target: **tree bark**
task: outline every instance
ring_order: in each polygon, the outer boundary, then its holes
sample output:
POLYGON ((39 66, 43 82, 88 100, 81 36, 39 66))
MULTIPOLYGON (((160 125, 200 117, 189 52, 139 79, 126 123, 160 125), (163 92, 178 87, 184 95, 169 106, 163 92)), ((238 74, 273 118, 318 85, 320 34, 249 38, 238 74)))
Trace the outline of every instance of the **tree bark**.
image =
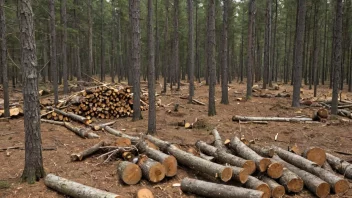
POLYGON ((306 0, 299 0, 298 3, 297 30, 296 29, 295 49, 294 65, 293 82, 293 93, 292 106, 295 107, 299 107, 300 105, 300 92, 302 77, 302 60, 304 41, 305 24, 306 6, 306 0))
POLYGON ((105 80, 105 51, 104 34, 104 0, 101 0, 101 18, 101 30, 100 34, 101 46, 101 53, 100 57, 101 65, 100 64, 101 68, 100 79, 102 82, 105 80))
POLYGON ((271 191, 269 186, 265 183, 261 181, 255 177, 251 176, 249 176, 247 182, 243 185, 247 188, 248 188, 259 191, 263 192, 263 197, 266 198, 270 198, 271 196, 271 191))
POLYGON ((207 53, 207 66, 209 69, 209 77, 210 75, 209 82, 209 97, 208 112, 208 116, 212 116, 216 115, 215 102, 215 94, 216 74, 215 53, 215 47, 216 43, 215 38, 215 0, 210 0, 208 3, 208 21, 207 40, 207 44, 208 48, 207 53))
POLYGON ((291 117, 293 118, 286 117, 288 118, 282 117, 254 117, 240 116, 236 115, 231 119, 234 121, 274 121, 291 122, 300 122, 309 121, 313 121, 312 118, 299 118, 291 117))
POLYGON ((111 128, 112 127, 106 126, 103 128, 109 133, 119 137, 123 137, 127 138, 131 140, 132 144, 135 144, 139 142, 139 138, 137 137, 127 135, 121 132, 111 128))
POLYGON ((187 0, 188 16, 189 29, 188 30, 188 49, 189 57, 188 61, 189 73, 189 103, 192 103, 192 101, 194 94, 194 57, 194 32, 193 13, 193 1, 191 0, 187 0))
MULTIPOLYGON (((285 188, 287 192, 299 193, 300 192, 303 190, 304 183, 302 179, 296 174, 290 170, 286 168, 284 168, 282 177, 279 178, 279 183, 283 185, 285 188)), ((283 164, 284 166, 286 165, 284 164, 283 164)))
POLYGON ((270 58, 271 52, 271 8, 272 0, 266 0, 266 6, 265 25, 265 36, 264 41, 265 41, 264 60, 264 70, 263 85, 263 89, 266 89, 267 84, 270 83, 271 83, 271 65, 270 67, 271 62, 270 58))
POLYGON ((54 103, 55 105, 58 104, 58 70, 56 60, 56 36, 55 17, 55 0, 51 0, 49 1, 50 19, 50 39, 51 43, 50 48, 50 56, 51 72, 53 85, 54 91, 54 103))
POLYGON ((3 83, 3 87, 4 107, 4 117, 8 117, 10 116, 9 103, 9 99, 8 80, 8 74, 7 57, 7 53, 6 34, 6 21, 4 7, 4 1, 6 0, 0 0, 0 22, 1 46, 1 59, 3 83))
POLYGON ((217 184, 188 178, 184 178, 181 183, 181 190, 185 192, 188 192, 207 197, 228 198, 244 197, 251 198, 261 198, 265 197, 263 193, 263 192, 233 186, 217 184))
POLYGON ((76 46, 74 47, 75 51, 76 60, 75 65, 76 63, 75 69, 76 67, 76 73, 77 81, 80 81, 82 78, 81 64, 80 55, 80 29, 77 23, 78 23, 77 13, 78 0, 74 0, 74 7, 75 5, 74 14, 74 26, 78 32, 75 37, 76 37, 76 46))
POLYGON ((96 152, 100 150, 100 147, 104 146, 105 142, 104 141, 100 141, 100 142, 85 150, 81 152, 77 153, 71 154, 71 161, 81 161, 88 156, 91 155, 96 152))
POLYGON ((223 0, 223 17, 222 46, 222 57, 221 66, 221 94, 222 92, 221 103, 224 104, 229 104, 228 95, 228 21, 229 0, 223 0))
POLYGON ((87 74, 89 76, 86 76, 87 81, 91 81, 91 78, 88 78, 92 76, 93 68, 93 25, 91 13, 92 11, 92 0, 88 0, 88 36, 88 68, 86 68, 87 74))
POLYGON ((271 191, 271 196, 274 198, 280 198, 284 196, 285 194, 285 188, 281 185, 279 184, 274 180, 268 177, 264 176, 262 176, 261 179, 264 182, 270 187, 271 191))
POLYGON ((22 180, 26 181, 29 183, 33 183, 45 175, 43 164, 41 140, 40 123, 40 112, 38 92, 37 61, 35 39, 35 33, 33 15, 31 0, 21 0, 19 3, 20 28, 21 54, 21 63, 23 75, 23 89, 24 111, 25 148, 25 166, 22 175, 22 180))
POLYGON ((349 179, 352 179, 352 165, 349 163, 343 160, 328 153, 326 153, 327 159, 328 164, 330 164, 334 170, 335 170, 341 174, 345 177, 349 179))
POLYGON ((117 166, 117 173, 119 177, 125 184, 132 185, 136 184, 141 180, 142 176, 142 172, 139 166, 133 163, 126 161, 119 161, 118 165, 117 166))
POLYGON ((61 3, 61 21, 63 30, 62 31, 62 52, 61 56, 62 54, 63 76, 64 94, 68 94, 68 75, 67 56, 67 24, 66 5, 66 0, 62 0, 61 3))
POLYGON ((248 26, 248 39, 247 58, 247 87, 246 98, 249 99, 251 98, 252 94, 252 87, 253 81, 252 77, 253 77, 252 73, 253 63, 254 55, 253 57, 254 47, 253 41, 254 35, 253 31, 255 20, 255 0, 251 0, 250 2, 249 0, 249 10, 248 15, 249 19, 248 26))

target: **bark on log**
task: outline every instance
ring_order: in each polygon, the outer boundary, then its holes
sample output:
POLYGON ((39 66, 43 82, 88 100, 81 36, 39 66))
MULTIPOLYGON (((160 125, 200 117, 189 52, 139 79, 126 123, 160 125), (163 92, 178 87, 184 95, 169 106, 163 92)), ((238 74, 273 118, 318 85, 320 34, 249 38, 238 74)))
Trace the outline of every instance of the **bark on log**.
POLYGON ((234 121, 271 121, 288 122, 300 122, 309 121, 313 121, 312 118, 307 118, 285 117, 254 117, 240 116, 236 115, 231 119, 234 121))
POLYGON ((41 122, 53 124, 58 125, 65 126, 64 122, 51 120, 43 119, 41 119, 41 122))
POLYGON ((89 125, 91 122, 92 121, 88 119, 79 115, 74 114, 74 113, 61 111, 61 110, 50 107, 49 110, 52 110, 57 113, 63 115, 67 117, 69 117, 73 120, 80 122, 86 125, 89 125))
POLYGON ((323 164, 322 168, 333 173, 335 173, 333 169, 330 164, 326 161, 325 160, 324 166, 323 164))
POLYGON ((62 194, 77 198, 83 198, 81 197, 90 198, 117 198, 122 197, 122 196, 91 187, 75 182, 66 179, 52 174, 48 174, 45 178, 44 181, 45 185, 50 188, 61 193, 62 194))
POLYGON ((270 198, 271 196, 271 192, 270 188, 267 184, 262 181, 261 181, 255 177, 251 176, 249 176, 247 181, 244 185, 245 187, 259 191, 263 192, 263 198, 270 198))
POLYGON ((306 149, 305 150, 302 155, 302 156, 311 161, 314 162, 320 166, 322 166, 326 160, 326 152, 322 148, 316 147, 310 147, 306 149))
POLYGON ((214 157, 217 162, 222 163, 227 163, 233 166, 239 167, 243 168, 245 172, 249 175, 253 173, 255 170, 255 165, 254 161, 250 160, 246 160, 242 158, 235 156, 231 154, 227 153, 223 150, 216 149, 215 147, 209 145, 202 141, 197 141, 196 143, 196 147, 202 152, 206 154, 214 157))
POLYGON ((328 153, 326 153, 327 158, 327 162, 331 165, 331 167, 341 174, 347 178, 352 179, 352 164, 349 163, 339 158, 328 153))
POLYGON ((217 130, 218 129, 214 129, 212 130, 212 134, 214 137, 214 146, 218 149, 222 149, 226 151, 227 151, 227 149, 223 143, 223 142, 220 135, 219 134, 217 130))
POLYGON ((133 163, 126 161, 119 161, 118 165, 117 166, 117 173, 120 179, 125 183, 129 185, 133 185, 138 183, 141 180, 142 176, 142 172, 139 166, 133 163))
POLYGON ((254 151, 260 155, 265 157, 269 157, 271 158, 273 157, 275 153, 274 149, 271 148, 266 146, 261 146, 254 144, 251 143, 247 146, 250 148, 254 151))
POLYGON ((302 179, 299 176, 288 169, 284 167, 283 174, 279 179, 279 183, 284 186, 287 192, 299 193, 300 192, 303 190, 304 183, 302 179))
POLYGON ((90 148, 87 149, 79 153, 71 154, 71 161, 80 161, 87 157, 87 156, 91 155, 96 152, 100 150, 100 147, 104 146, 105 142, 104 141, 100 141, 100 142, 96 144, 90 148))
POLYGON ((144 155, 143 155, 139 158, 138 165, 141 168, 143 176, 148 180, 155 183, 160 181, 164 179, 165 177, 165 167, 160 163, 144 155))
POLYGON ((139 142, 139 138, 138 137, 130 136, 121 132, 121 131, 116 130, 108 126, 105 126, 104 128, 107 132, 111 134, 119 137, 123 137, 127 138, 131 140, 132 144, 135 144, 139 142))
POLYGON ((278 156, 274 154, 273 159, 274 160, 282 164, 288 169, 296 174, 304 181, 304 185, 313 193, 317 196, 320 197, 326 197, 329 195, 330 191, 330 186, 329 184, 318 177, 295 166, 283 160, 278 156))
POLYGON ((96 134, 92 132, 89 132, 89 129, 86 129, 75 127, 70 123, 68 122, 64 122, 64 126, 68 129, 75 133, 77 135, 83 138, 87 138, 91 139, 95 138, 99 138, 100 137, 96 134))
POLYGON ((206 197, 228 198, 244 198, 242 197, 251 198, 262 198, 264 197, 264 193, 260 191, 248 189, 232 186, 213 183, 200 180, 192 179, 188 178, 184 178, 181 183, 181 189, 183 192, 187 192, 195 194, 206 197))
POLYGON ((220 178, 224 182, 228 181, 232 178, 233 172, 232 168, 230 167, 220 165, 206 160, 195 156, 191 154, 181 150, 167 142, 161 140, 152 136, 148 135, 147 134, 146 138, 153 143, 163 150, 164 152, 169 153, 175 157, 179 163, 183 164, 187 166, 192 169, 194 169, 198 171, 203 172, 216 178, 220 178))
POLYGON ((104 129, 105 126, 109 126, 113 125, 116 121, 111 121, 113 122, 104 123, 100 124, 92 125, 91 126, 94 131, 98 131, 99 130, 104 129))
POLYGON ((172 177, 176 175, 177 173, 177 161, 175 157, 171 155, 168 155, 158 150, 156 150, 147 146, 147 144, 145 141, 141 141, 137 146, 138 146, 139 151, 145 153, 148 157, 153 159, 159 162, 164 166, 165 170, 165 175, 168 177, 172 177))
POLYGON ((315 163, 302 157, 285 150, 275 146, 273 146, 274 149, 278 156, 284 160, 292 164, 317 176, 325 181, 330 184, 331 187, 336 194, 344 193, 345 192, 349 189, 349 185, 348 181, 345 180, 326 170, 320 167, 315 163))
POLYGON ((255 162, 257 170, 258 170, 261 172, 265 172, 271 163, 270 159, 266 158, 264 158, 260 156, 248 147, 236 137, 234 137, 231 141, 229 145, 231 149, 232 149, 240 156, 246 159, 252 160, 255 162))
POLYGON ((268 177, 264 176, 262 176, 261 179, 264 182, 270 187, 271 191, 271 196, 274 198, 280 198, 284 196, 285 194, 285 188, 281 185, 279 184, 274 180, 268 177))
POLYGON ((135 197, 140 198, 154 198, 154 197, 153 193, 148 189, 144 188, 139 190, 138 189, 137 196, 135 197))

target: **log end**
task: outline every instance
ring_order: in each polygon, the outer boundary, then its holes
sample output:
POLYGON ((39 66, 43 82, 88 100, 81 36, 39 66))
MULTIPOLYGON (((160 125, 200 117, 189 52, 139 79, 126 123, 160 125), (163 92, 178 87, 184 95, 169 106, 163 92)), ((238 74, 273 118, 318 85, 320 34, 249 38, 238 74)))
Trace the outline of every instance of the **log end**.
POLYGON ((128 162, 121 162, 119 165, 118 172, 119 170, 120 179, 125 183, 131 185, 137 184, 141 179, 142 177, 142 172, 139 166, 135 164, 128 162))
POLYGON ((150 181, 155 183, 160 181, 164 179, 165 175, 165 169, 163 165, 158 162, 154 163, 153 164, 150 168, 149 171, 149 176, 148 176, 150 181))
POLYGON ((256 189, 256 190, 260 191, 264 193, 262 197, 263 198, 270 198, 271 196, 271 191, 269 186, 265 183, 258 185, 256 189))
POLYGON ((267 173, 271 178, 276 179, 282 176, 283 170, 283 165, 279 163, 275 162, 271 164, 270 164, 268 168, 267 169, 267 173))
POLYGON ((249 175, 250 175, 255 172, 256 168, 254 161, 250 160, 245 160, 247 161, 243 164, 242 168, 246 170, 249 175))
POLYGON ((259 162, 259 171, 261 172, 265 172, 271 163, 271 160, 268 158, 262 158, 259 162))
POLYGON ((118 137, 115 142, 115 146, 122 147, 127 147, 131 146, 131 140, 127 138, 123 137, 118 137))
POLYGON ((280 185, 278 186, 273 189, 272 190, 272 195, 270 195, 274 198, 280 198, 284 196, 285 194, 285 188, 282 186, 280 185))
POLYGON ((72 162, 73 161, 81 161, 82 160, 82 156, 79 154, 71 154, 70 158, 72 162))
POLYGON ((320 184, 316 189, 316 190, 315 194, 319 197, 327 197, 330 193, 330 185, 328 183, 324 182, 320 184))
POLYGON ((225 182, 229 181, 232 177, 233 173, 233 171, 231 167, 225 167, 222 171, 220 177, 221 180, 225 182))
POLYGON ((175 157, 170 155, 171 156, 166 157, 162 164, 165 168, 165 175, 168 177, 172 177, 176 175, 177 173, 177 165, 178 167, 177 161, 175 157))
POLYGON ((243 185, 248 179, 249 175, 246 169, 242 169, 239 173, 238 175, 238 179, 243 185))
POLYGON ((305 157, 309 160, 314 162, 320 166, 321 166, 325 163, 326 159, 326 152, 322 149, 318 147, 314 147, 304 152, 304 157, 305 157))
POLYGON ((291 180, 290 180, 287 185, 288 191, 295 193, 301 192, 303 189, 304 183, 302 179, 300 178, 295 178, 291 180))
POLYGON ((349 188, 349 182, 346 180, 342 179, 337 182, 335 184, 333 188, 334 192, 337 194, 345 193, 349 188))
POLYGON ((138 190, 137 195, 136 197, 139 198, 154 198, 153 193, 148 189, 145 188, 138 190))

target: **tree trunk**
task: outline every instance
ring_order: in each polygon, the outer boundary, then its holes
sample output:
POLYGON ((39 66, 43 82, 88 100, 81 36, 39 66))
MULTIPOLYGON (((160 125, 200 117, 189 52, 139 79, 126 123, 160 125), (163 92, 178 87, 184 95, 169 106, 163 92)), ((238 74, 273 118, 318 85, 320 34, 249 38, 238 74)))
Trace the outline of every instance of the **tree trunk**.
POLYGON ((247 87, 246 98, 249 99, 251 98, 252 94, 252 84, 253 80, 252 77, 253 59, 254 59, 253 52, 255 51, 254 48, 253 41, 254 35, 253 31, 255 20, 255 0, 251 0, 250 2, 249 0, 249 10, 248 14, 249 18, 248 29, 248 39, 247 58, 247 87))
POLYGON ((316 1, 314 4, 314 33, 313 44, 314 48, 313 66, 313 73, 314 91, 314 97, 318 96, 317 95, 317 86, 319 81, 318 76, 319 78, 318 72, 319 74, 318 66, 319 50, 320 46, 319 45, 320 41, 319 36, 319 24, 318 26, 319 20, 318 18, 319 14, 319 2, 316 1))
POLYGON ((215 0, 210 0, 208 3, 208 21, 207 40, 207 44, 208 48, 207 53, 207 62, 209 70, 209 77, 210 75, 209 82, 209 95, 208 114, 209 116, 213 116, 216 115, 215 102, 215 94, 216 74, 215 53, 215 44, 216 46, 215 39, 215 0))
POLYGON ((308 147, 310 148, 306 148, 302 155, 302 156, 315 163, 321 166, 325 163, 326 159, 326 155, 325 150, 322 149, 318 147, 308 147))
POLYGON ((181 183, 181 190, 185 192, 188 192, 207 197, 228 198, 240 197, 257 198, 261 198, 265 197, 263 193, 257 190, 252 190, 233 186, 218 184, 203 181, 194 179, 186 178, 184 178, 181 183))
POLYGON ((4 107, 4 117, 8 117, 10 116, 9 105, 9 99, 8 80, 8 74, 7 57, 7 53, 6 34, 6 21, 4 7, 4 1, 6 0, 0 0, 0 22, 1 46, 1 59, 3 83, 3 87, 4 107))
POLYGON ((142 119, 141 111, 140 106, 140 53, 141 49, 140 30, 140 0, 132 0, 129 2, 131 8, 130 13, 132 29, 132 59, 133 81, 133 121, 136 121, 142 119))
POLYGON ((265 40, 264 60, 264 72, 263 85, 263 89, 266 89, 267 84, 269 83, 269 87, 271 84, 271 62, 270 58, 271 54, 271 10, 272 0, 266 0, 266 8, 265 27, 265 36, 264 40, 265 40))
POLYGON ((335 115, 337 115, 338 111, 338 96, 339 88, 338 86, 340 81, 341 69, 341 65, 342 45, 342 16, 343 8, 342 0, 338 0, 336 4, 336 13, 334 35, 333 52, 333 64, 334 72, 333 87, 332 96, 331 113, 335 115))
POLYGON ((104 0, 101 0, 101 30, 100 34, 101 46, 101 64, 101 75, 100 80, 103 82, 105 79, 105 51, 104 34, 104 0))
POLYGON ((61 42, 62 46, 62 54, 63 76, 64 94, 68 94, 68 75, 67 56, 67 24, 66 5, 66 0, 62 0, 61 3, 61 21, 63 30, 62 31, 62 38, 61 42))
POLYGON ((41 140, 40 123, 40 111, 38 93, 37 64, 34 23, 31 2, 30 0, 19 0, 20 19, 21 51, 21 64, 24 77, 23 82, 24 117, 25 143, 25 165, 22 176, 22 180, 32 183, 45 176, 43 165, 41 140))
POLYGON ((164 63, 163 67, 164 73, 163 71, 164 78, 163 93, 166 93, 167 89, 167 82, 169 77, 170 69, 169 63, 170 65, 169 55, 168 53, 170 49, 169 40, 168 26, 169 8, 169 0, 165 0, 165 8, 166 12, 165 21, 165 26, 164 43, 164 54, 165 52, 164 59, 164 63))
POLYGON ((56 62, 56 36, 55 17, 55 0, 51 0, 49 1, 50 19, 50 39, 51 43, 50 48, 50 56, 51 72, 53 85, 54 91, 54 103, 55 105, 58 104, 58 70, 56 62))
POLYGON ((192 103, 192 101, 194 94, 194 51, 194 36, 193 9, 193 1, 191 0, 187 0, 188 12, 188 21, 189 25, 188 34, 188 49, 189 57, 188 61, 189 73, 189 103, 192 103))
POLYGON ((292 106, 295 107, 299 107, 300 105, 300 92, 302 77, 302 60, 304 41, 305 24, 306 6, 306 1, 304 0, 299 0, 298 3, 297 30, 296 29, 295 50, 294 65, 293 84, 293 93, 292 106))
POLYGON ((75 5, 74 12, 74 26, 78 32, 76 36, 76 45, 74 49, 75 49, 76 62, 75 63, 77 81, 80 81, 82 78, 81 64, 80 55, 80 29, 78 24, 77 12, 76 8, 78 5, 78 0, 74 0, 74 7, 75 5))
POLYGON ((88 36, 88 68, 86 68, 87 74, 89 76, 86 76, 87 81, 91 81, 91 78, 88 78, 92 76, 93 68, 93 25, 91 13, 92 11, 92 0, 88 0, 88 36))
POLYGON ((228 20, 229 0, 223 0, 223 29, 222 34, 223 32, 222 39, 222 47, 221 60, 222 58, 221 65, 221 94, 222 92, 221 103, 224 104, 229 104, 228 95, 228 20))

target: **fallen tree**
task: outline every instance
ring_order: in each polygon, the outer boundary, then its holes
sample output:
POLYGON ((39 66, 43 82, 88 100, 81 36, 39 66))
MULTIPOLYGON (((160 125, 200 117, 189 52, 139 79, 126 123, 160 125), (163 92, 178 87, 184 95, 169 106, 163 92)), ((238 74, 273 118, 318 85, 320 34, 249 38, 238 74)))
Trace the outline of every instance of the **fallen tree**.
POLYGON ((66 195, 76 198, 83 198, 81 197, 90 198, 117 198, 122 196, 116 194, 105 191, 91 187, 72 181, 66 179, 52 174, 48 174, 45 178, 44 181, 45 185, 50 188, 63 194, 66 195))
POLYGON ((87 156, 91 155, 100 150, 100 147, 104 146, 105 142, 104 141, 100 141, 100 142, 89 148, 79 153, 77 153, 71 154, 71 161, 80 161, 87 157, 87 156))
POLYGON ((327 161, 331 166, 332 168, 341 174, 345 177, 351 179, 352 179, 352 164, 349 163, 339 158, 328 153, 326 153, 327 161))
POLYGON ((252 198, 263 198, 265 197, 263 192, 256 190, 248 189, 232 186, 213 183, 200 180, 192 179, 188 178, 184 178, 181 183, 181 189, 183 192, 187 192, 206 197, 228 198, 241 198, 245 197, 252 198))
POLYGON ((288 122, 298 122, 313 121, 313 119, 311 118, 293 117, 256 117, 240 116, 236 115, 232 117, 233 122, 234 121, 271 121, 288 122))

